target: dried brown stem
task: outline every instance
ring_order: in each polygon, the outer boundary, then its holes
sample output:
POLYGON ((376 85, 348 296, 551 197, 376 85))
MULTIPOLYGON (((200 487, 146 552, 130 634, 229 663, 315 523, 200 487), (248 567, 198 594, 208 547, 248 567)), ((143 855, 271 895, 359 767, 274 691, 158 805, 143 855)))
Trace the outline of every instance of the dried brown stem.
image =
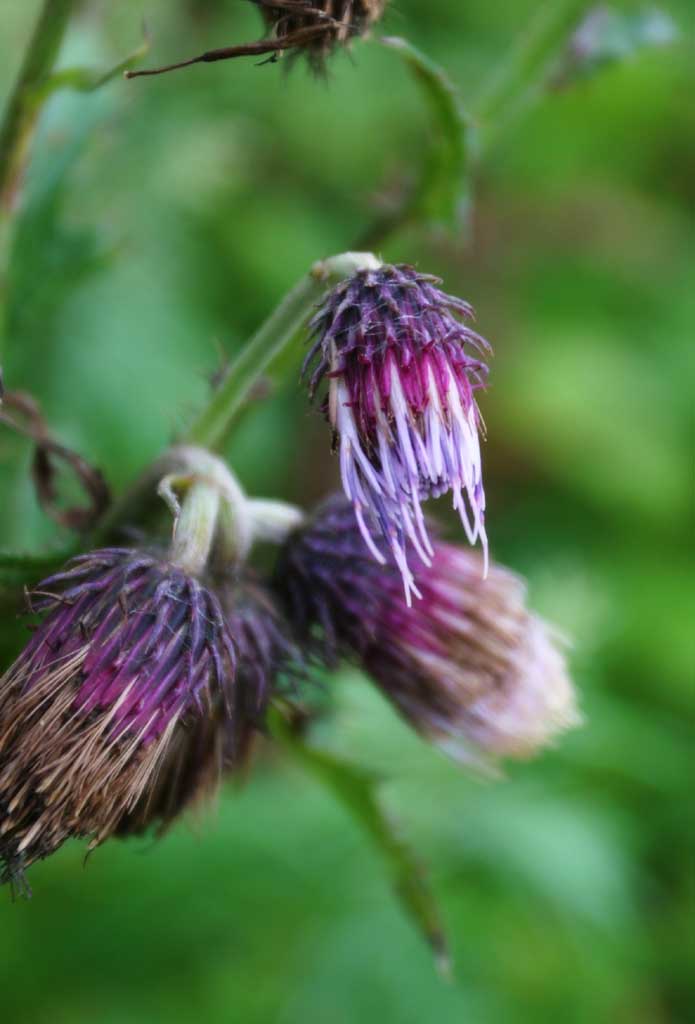
POLYGON ((327 31, 327 24, 323 24, 303 28, 287 35, 271 39, 262 39, 257 42, 211 50, 192 58, 158 68, 126 71, 124 76, 129 79, 138 77, 159 75, 200 63, 208 63, 248 56, 259 56, 300 47, 319 38, 327 31))

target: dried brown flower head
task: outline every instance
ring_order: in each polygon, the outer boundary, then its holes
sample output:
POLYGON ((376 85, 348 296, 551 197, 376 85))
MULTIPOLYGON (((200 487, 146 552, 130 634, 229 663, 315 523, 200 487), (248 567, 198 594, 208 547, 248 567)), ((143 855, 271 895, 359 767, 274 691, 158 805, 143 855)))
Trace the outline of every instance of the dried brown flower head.
POLYGON ((339 46, 347 46, 353 38, 363 35, 383 14, 388 0, 251 0, 259 9, 268 29, 268 35, 257 41, 214 49, 185 60, 157 68, 127 71, 124 77, 131 78, 161 74, 200 63, 209 63, 241 57, 267 55, 271 62, 283 53, 288 52, 292 57, 305 54, 315 71, 324 71, 326 58, 339 46))
POLYGON ((254 0, 259 7, 272 37, 280 39, 295 38, 302 41, 297 48, 306 53, 313 67, 321 70, 326 59, 337 46, 347 45, 355 37, 363 35, 369 27, 382 17, 386 4, 386 0, 301 0, 254 0))

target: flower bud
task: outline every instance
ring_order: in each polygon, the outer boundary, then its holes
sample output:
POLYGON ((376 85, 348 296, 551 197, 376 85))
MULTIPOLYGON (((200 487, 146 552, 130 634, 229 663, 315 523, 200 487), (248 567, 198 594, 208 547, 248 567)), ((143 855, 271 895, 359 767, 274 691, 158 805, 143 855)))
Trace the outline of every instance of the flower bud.
POLYGON ((255 738, 264 728, 265 712, 280 669, 295 663, 297 656, 272 597, 260 583, 246 579, 240 582, 230 578, 219 582, 217 593, 224 618, 234 642, 236 657, 236 672, 232 691, 225 700, 220 691, 215 692, 209 714, 189 718, 185 725, 176 730, 155 777, 135 805, 120 821, 116 832, 118 836, 140 834, 155 827, 160 835, 186 810, 208 804, 216 794, 222 780, 244 769, 251 756, 255 738))
POLYGON ((531 755, 559 732, 579 722, 574 692, 555 630, 527 609, 524 581, 505 568, 493 564, 484 580, 481 557, 468 549, 434 540, 431 564, 418 570, 414 579, 423 597, 413 608, 407 605, 395 568, 376 566, 344 500, 332 499, 307 526, 293 535, 286 543, 276 578, 299 636, 325 664, 333 664, 341 656, 359 662, 415 730, 457 756, 485 762, 500 757, 523 758, 531 755))
POLYGON ((230 629, 215 595, 181 568, 150 555, 127 549, 103 549, 74 559, 64 571, 38 585, 32 605, 45 616, 29 643, 0 681, 0 881, 22 878, 23 868, 55 851, 68 837, 89 837, 91 849, 119 831, 123 822, 145 797, 163 806, 159 772, 188 741, 188 731, 203 723, 203 734, 214 731, 214 721, 234 706, 236 653, 230 629))
POLYGON ((485 505, 479 439, 481 420, 474 394, 485 385, 487 366, 465 350, 467 346, 478 352, 489 350, 489 344, 461 321, 473 316, 470 305, 439 290, 437 279, 420 273, 407 266, 387 266, 359 272, 335 287, 326 298, 310 324, 315 339, 304 365, 311 397, 325 383, 324 412, 333 429, 340 456, 341 482, 354 510, 363 538, 375 558, 383 563, 385 556, 372 535, 383 535, 402 575, 407 603, 419 591, 408 562, 407 543, 412 545, 424 566, 429 564, 434 553, 421 507, 426 499, 450 493, 471 544, 480 539, 487 560, 487 541, 484 522, 485 505))

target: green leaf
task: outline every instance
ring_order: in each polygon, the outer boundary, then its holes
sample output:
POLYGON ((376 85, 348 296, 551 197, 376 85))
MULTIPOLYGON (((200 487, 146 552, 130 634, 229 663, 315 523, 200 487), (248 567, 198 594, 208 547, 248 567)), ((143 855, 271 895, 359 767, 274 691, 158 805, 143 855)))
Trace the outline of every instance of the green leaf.
POLYGON ((475 125, 465 110, 459 93, 444 71, 432 60, 406 40, 398 37, 381 38, 382 44, 399 53, 407 65, 420 89, 430 111, 433 135, 421 177, 410 206, 410 213, 434 225, 455 231, 465 224, 470 209, 470 172, 471 160, 477 149, 475 125))
POLYGON ((51 75, 32 95, 32 101, 40 106, 52 95, 62 89, 70 89, 74 91, 85 93, 95 92, 130 69, 148 54, 151 41, 146 29, 143 33, 143 41, 140 46, 129 55, 110 69, 103 71, 80 67, 63 69, 51 75))
POLYGON ((655 7, 635 12, 622 11, 606 6, 599 6, 590 12, 574 33, 555 73, 550 80, 553 88, 565 88, 608 67, 631 58, 643 50, 671 45, 679 39, 678 27, 671 16, 655 7))
POLYGON ((438 970, 447 977, 450 972, 450 962, 447 942, 436 902, 419 859, 399 833, 396 826, 385 811, 377 794, 379 779, 369 772, 329 753, 307 745, 292 729, 279 709, 274 707, 268 719, 272 733, 306 770, 324 785, 350 812, 369 836, 383 859, 402 907, 433 950, 438 970))
POLYGON ((80 135, 50 166, 35 173, 31 190, 16 226, 12 262, 8 275, 7 318, 8 330, 17 350, 24 342, 26 349, 17 353, 16 359, 32 358, 39 338, 44 351, 51 351, 52 333, 55 329, 58 311, 79 285, 108 266, 118 253, 117 246, 104 240, 93 225, 74 223, 66 211, 73 169, 82 152, 86 136, 80 135))
POLYGON ((42 578, 53 573, 66 561, 75 554, 75 549, 71 548, 39 555, 19 554, 0 551, 0 598, 19 595, 25 586, 32 586, 42 578))

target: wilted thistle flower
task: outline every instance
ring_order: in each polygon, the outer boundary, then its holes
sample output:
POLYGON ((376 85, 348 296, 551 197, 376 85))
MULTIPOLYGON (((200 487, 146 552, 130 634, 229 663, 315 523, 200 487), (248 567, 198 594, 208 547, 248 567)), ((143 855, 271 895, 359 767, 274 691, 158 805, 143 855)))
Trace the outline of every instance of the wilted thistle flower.
POLYGON ((225 705, 227 714, 234 701, 235 647, 228 623, 214 594, 182 569, 156 557, 127 549, 105 549, 75 558, 64 571, 40 584, 33 599, 35 609, 46 616, 26 647, 0 681, 0 881, 21 879, 23 868, 53 852, 69 837, 89 837, 91 849, 119 830, 144 797, 155 801, 162 819, 168 816, 163 806, 180 802, 180 796, 156 788, 168 763, 179 764, 176 751, 189 743, 191 729, 197 729, 187 757, 197 772, 196 744, 207 744, 225 705))
POLYGON ((353 38, 364 34, 370 26, 382 17, 387 0, 281 0, 253 0, 259 7, 272 37, 282 39, 298 39, 298 50, 305 51, 316 70, 322 70, 326 59, 336 47, 348 44, 353 38))
POLYGON ((528 757, 562 730, 578 723, 574 693, 558 639, 551 627, 527 609, 525 583, 511 572, 494 564, 484 580, 480 556, 466 548, 435 541, 431 564, 415 574, 423 598, 413 607, 407 606, 396 570, 376 566, 353 519, 348 503, 336 498, 319 511, 312 523, 288 539, 276 577, 297 632, 327 665, 343 655, 357 660, 415 729, 459 758, 528 757))
POLYGON ((352 503, 364 540, 377 560, 384 563, 384 554, 371 535, 375 527, 385 538, 402 575, 407 602, 418 589, 409 566, 406 545, 409 540, 426 566, 434 554, 421 507, 424 500, 451 492, 470 543, 481 540, 487 561, 487 541, 484 522, 485 505, 479 439, 481 420, 474 393, 486 383, 487 366, 465 350, 467 345, 479 352, 490 349, 487 342, 460 321, 473 315, 470 305, 439 290, 437 279, 405 266, 384 266, 358 272, 335 287, 326 297, 310 325, 315 340, 304 365, 312 398, 324 380, 328 385, 324 408, 339 447, 343 489, 352 503))

